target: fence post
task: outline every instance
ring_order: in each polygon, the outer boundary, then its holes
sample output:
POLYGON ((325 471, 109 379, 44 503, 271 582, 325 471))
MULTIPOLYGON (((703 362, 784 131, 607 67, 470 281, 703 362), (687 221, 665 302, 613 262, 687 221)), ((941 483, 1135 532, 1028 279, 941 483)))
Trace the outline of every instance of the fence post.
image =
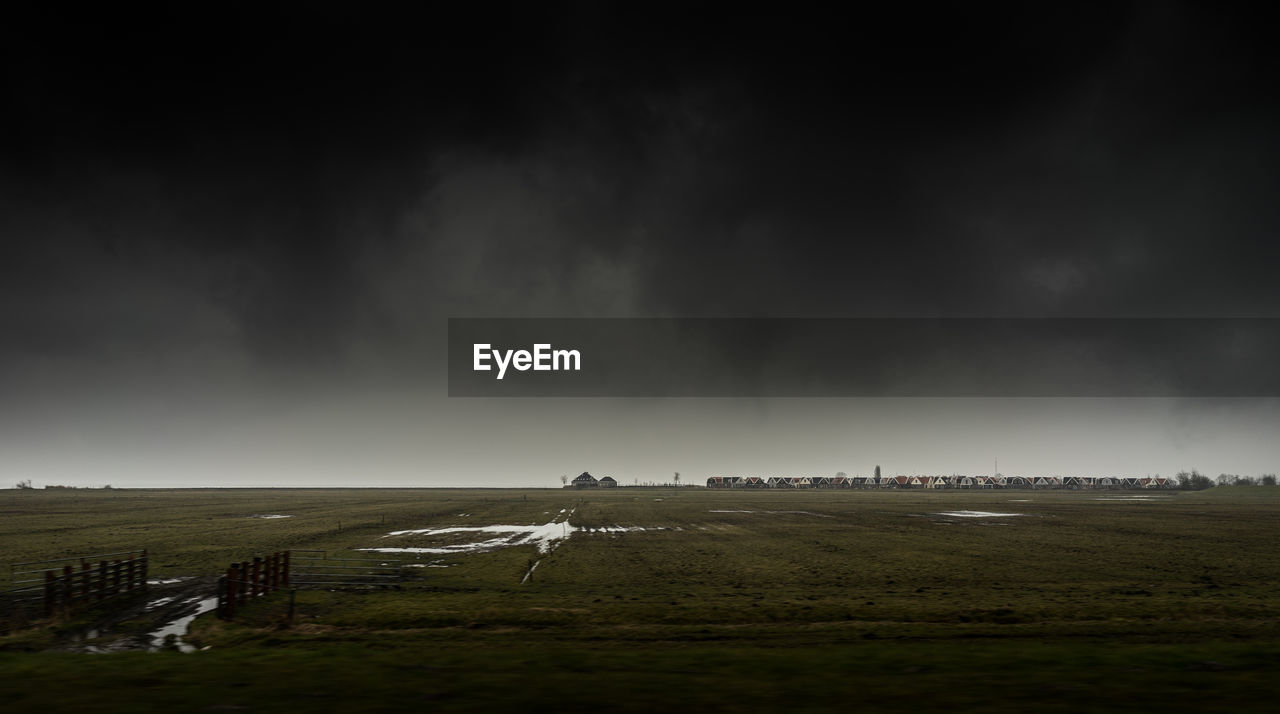
POLYGON ((290 561, 291 551, 287 550, 283 552, 283 583, 287 588, 290 584, 290 561))
POLYGON ((107 597, 108 562, 102 559, 99 563, 97 580, 98 590, 96 599, 100 601, 107 597))
POLYGON ((219 619, 226 619, 226 608, 227 582, 228 578, 224 575, 218 577, 216 588, 216 614, 219 619))
POLYGON ((226 579, 226 587, 225 606, 223 614, 225 619, 230 619, 234 618, 237 603, 237 599, 241 585, 240 580, 239 565, 233 562, 227 570, 226 579))
POLYGON ((81 582, 81 598, 87 600, 90 598, 90 565, 81 558, 81 569, 79 575, 81 582))
POLYGON ((146 549, 142 549, 141 554, 140 568, 141 570, 139 584, 145 590, 147 586, 148 569, 149 567, 148 553, 146 549))
POLYGON ((62 580, 62 597, 61 604, 64 609, 68 607, 73 597, 73 567, 69 564, 64 566, 62 580))
POLYGON ((135 580, 134 576, 135 570, 135 558, 131 556, 126 562, 126 575, 127 581, 126 590, 130 592, 134 590, 135 580))
POLYGON ((251 597, 257 597, 262 594, 261 579, 262 561, 262 557, 254 556, 252 563, 252 575, 250 579, 252 583, 251 588, 251 597))
POLYGON ((45 575, 44 602, 44 613, 46 617, 52 616, 56 597, 56 582, 53 570, 46 570, 45 575))
MULTIPOLYGON (((248 601, 248 582, 242 582, 239 591, 239 605, 245 605, 248 601)), ((242 581, 247 581, 249 573, 249 564, 247 560, 240 563, 240 573, 242 581)))

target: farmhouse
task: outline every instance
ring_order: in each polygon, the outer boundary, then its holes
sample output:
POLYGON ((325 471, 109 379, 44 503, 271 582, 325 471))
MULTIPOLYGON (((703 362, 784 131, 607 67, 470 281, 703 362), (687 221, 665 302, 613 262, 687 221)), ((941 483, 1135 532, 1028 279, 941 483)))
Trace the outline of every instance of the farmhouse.
POLYGON ((574 479, 571 483, 571 487, 576 488, 595 488, 600 486, 599 481, 587 472, 584 472, 574 479))
POLYGON ((599 481, 599 488, 616 488, 618 484, 614 478, 610 476, 603 476, 599 481))

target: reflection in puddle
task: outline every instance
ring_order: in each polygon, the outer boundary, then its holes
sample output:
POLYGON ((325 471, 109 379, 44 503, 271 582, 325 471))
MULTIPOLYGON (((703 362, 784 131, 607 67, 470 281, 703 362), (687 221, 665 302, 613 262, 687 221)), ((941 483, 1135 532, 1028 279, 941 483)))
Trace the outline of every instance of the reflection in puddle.
POLYGON ((521 580, 521 584, 526 584, 532 577, 534 572, 540 563, 540 560, 532 563, 532 564, 521 580))
POLYGON ((383 538, 410 535, 433 536, 465 533, 484 534, 494 534, 498 536, 475 542, 449 544, 437 547, 388 547, 359 549, 364 551, 388 553, 454 554, 472 552, 483 552, 505 547, 535 544, 541 554, 549 553, 559 541, 568 538, 577 528, 565 522, 560 523, 553 522, 545 524, 524 526, 503 525, 468 527, 452 527, 393 531, 383 538))
MULTIPOLYGON (((456 536, 461 534, 488 535, 494 536, 473 541, 420 547, 383 547, 358 549, 362 551, 384 553, 439 554, 480 553, 513 546, 534 545, 540 554, 548 554, 561 542, 575 533, 596 534, 609 534, 663 530, 668 528, 633 526, 572 526, 568 521, 575 511, 563 508, 551 522, 543 524, 523 525, 456 526, 392 531, 382 538, 410 536, 456 536)), ((433 563, 414 567, 445 567, 433 563)))
POLYGON ((966 518, 983 518, 1024 516, 1027 514, 1015 513, 1007 513, 965 510, 959 511, 941 512, 934 515, 949 517, 966 518))
POLYGON ((171 634, 175 636, 175 643, 180 651, 186 653, 195 651, 195 647, 184 642, 183 639, 191 622, 197 617, 216 608, 217 604, 217 597, 192 598, 187 602, 195 605, 195 610, 187 615, 172 621, 147 634, 151 642, 150 651, 157 651, 163 648, 167 637, 171 634))
POLYGON ((173 596, 163 597, 149 602, 146 606, 145 611, 149 612, 172 602, 177 598, 173 596))

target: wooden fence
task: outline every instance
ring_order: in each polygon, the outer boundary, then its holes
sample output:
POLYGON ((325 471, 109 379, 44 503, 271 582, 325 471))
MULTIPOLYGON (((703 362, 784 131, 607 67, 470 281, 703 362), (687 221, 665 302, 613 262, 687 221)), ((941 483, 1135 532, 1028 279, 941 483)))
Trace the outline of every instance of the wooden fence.
POLYGON ((348 558, 332 557, 324 550, 295 550, 294 562, 297 571, 293 573, 293 585, 302 590, 310 587, 327 588, 377 588, 398 587, 397 583, 403 579, 400 561, 383 558, 348 558))
POLYGON ((244 561, 230 564, 224 576, 219 579, 217 611, 219 617, 225 619, 233 619, 237 608, 246 605, 250 600, 277 590, 290 588, 291 551, 280 551, 264 557, 256 557, 251 561, 244 561))
POLYGON ((15 585, 14 594, 32 603, 41 602, 44 616, 48 616, 106 600, 121 594, 144 590, 147 584, 148 558, 146 550, 141 550, 11 564, 11 582, 15 585))
POLYGON ((297 590, 310 588, 341 589, 399 588, 403 577, 400 561, 374 558, 335 558, 320 550, 292 550, 277 552, 265 557, 231 564, 218 583, 218 616, 223 619, 233 619, 238 609, 257 597, 279 590, 290 590, 290 618, 292 617, 293 595, 297 590))

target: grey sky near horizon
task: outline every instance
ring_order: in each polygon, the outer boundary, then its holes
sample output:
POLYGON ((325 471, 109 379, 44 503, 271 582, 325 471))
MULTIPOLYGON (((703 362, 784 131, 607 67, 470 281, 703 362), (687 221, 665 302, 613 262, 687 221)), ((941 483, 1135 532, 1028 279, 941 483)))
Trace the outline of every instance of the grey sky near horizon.
POLYGON ((585 469, 626 483, 727 474, 920 473, 988 473, 997 457, 1004 474, 1170 475, 1183 469, 1251 475, 1280 472, 1280 402, 1269 399, 447 399, 443 343, 447 317, 1280 317, 1279 97, 1268 89, 1278 64, 1263 22, 1243 11, 1180 3, 1124 3, 1095 8, 957 7, 923 19, 883 10, 843 23, 819 17, 758 17, 706 7, 603 11, 592 4, 401 19, 288 6, 212 19, 173 10, 160 34, 131 28, 137 18, 54 9, 24 10, 3 50, 13 129, 0 140, 0 485, 231 486, 550 486, 585 469))

